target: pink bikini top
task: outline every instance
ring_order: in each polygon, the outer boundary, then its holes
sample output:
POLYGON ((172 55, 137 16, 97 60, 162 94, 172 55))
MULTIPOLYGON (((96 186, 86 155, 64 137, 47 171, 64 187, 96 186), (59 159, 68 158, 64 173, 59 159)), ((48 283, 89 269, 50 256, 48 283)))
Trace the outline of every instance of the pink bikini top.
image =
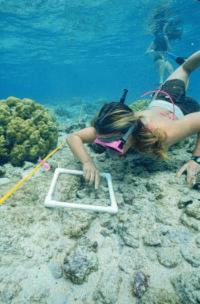
POLYGON ((172 98, 167 92, 160 90, 153 90, 155 91, 150 91, 143 94, 142 96, 148 95, 155 92, 156 93, 162 93, 166 95, 169 99, 170 102, 160 99, 155 99, 150 102, 149 107, 149 108, 154 107, 160 107, 167 110, 171 112, 172 113, 163 113, 161 112, 160 114, 167 117, 172 120, 174 120, 182 118, 184 115, 180 108, 176 105, 175 104, 172 98))

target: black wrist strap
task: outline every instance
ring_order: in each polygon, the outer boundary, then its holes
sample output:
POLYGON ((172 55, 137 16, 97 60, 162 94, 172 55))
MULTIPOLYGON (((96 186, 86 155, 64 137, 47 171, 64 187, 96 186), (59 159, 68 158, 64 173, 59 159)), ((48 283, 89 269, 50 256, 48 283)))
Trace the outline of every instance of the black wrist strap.
POLYGON ((192 160, 199 164, 200 164, 200 156, 192 156, 191 159, 192 160))

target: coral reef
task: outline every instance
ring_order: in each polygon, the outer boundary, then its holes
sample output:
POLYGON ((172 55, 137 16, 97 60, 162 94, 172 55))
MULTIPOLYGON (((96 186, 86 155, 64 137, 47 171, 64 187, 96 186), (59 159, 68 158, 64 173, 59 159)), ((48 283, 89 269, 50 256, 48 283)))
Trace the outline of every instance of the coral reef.
MULTIPOLYGON (((46 172, 42 168, 1 206, 0 229, 0 303, 64 304, 68 303, 99 304, 128 304, 132 303, 151 304, 199 304, 200 294, 200 200, 199 196, 200 182, 192 189, 188 189, 184 175, 179 180, 176 176, 177 170, 189 159, 195 142, 193 137, 169 150, 169 161, 161 162, 137 153, 131 153, 122 158, 114 154, 105 153, 97 154, 89 147, 91 155, 101 172, 111 172, 114 190, 119 209, 117 214, 98 213, 60 208, 44 208, 44 202, 55 167, 74 169, 81 169, 80 163, 75 160, 67 145, 48 160, 52 170, 46 172)), ((84 183, 82 178, 63 174, 59 178, 53 197, 57 200, 99 205, 109 205, 108 191, 102 178, 98 191, 84 183)), ((26 161, 23 167, 14 167, 9 163, 0 166, 0 196, 6 193, 10 187, 34 165, 26 161)), ((59 141, 66 137, 66 125, 63 124, 59 141)), ((70 125, 75 125, 78 116, 74 115, 70 125)))
POLYGON ((77 246, 75 250, 73 250, 70 254, 65 257, 63 266, 63 270, 66 277, 76 284, 81 284, 85 281, 87 281, 87 278, 92 271, 97 271, 98 269, 98 260, 95 254, 94 253, 96 250, 97 243, 92 243, 89 239, 85 238, 83 238, 77 246))
POLYGON ((134 111, 141 111, 145 109, 146 109, 150 102, 150 100, 148 99, 140 99, 142 100, 138 100, 134 101, 131 105, 128 106, 134 111))
POLYGON ((57 125, 55 120, 48 110, 46 110, 43 106, 28 98, 21 99, 14 97, 9 97, 5 100, 0 100, 0 165, 9 162, 16 166, 20 166, 23 165, 24 161, 30 161, 35 162, 39 157, 43 157, 53 148, 57 145, 58 136, 57 125))

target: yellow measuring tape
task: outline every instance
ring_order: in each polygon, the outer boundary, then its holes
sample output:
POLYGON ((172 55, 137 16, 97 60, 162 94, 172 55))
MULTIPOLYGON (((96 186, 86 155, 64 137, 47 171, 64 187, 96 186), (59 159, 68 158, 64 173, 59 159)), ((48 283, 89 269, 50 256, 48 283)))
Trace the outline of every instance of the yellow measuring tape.
POLYGON ((16 184, 0 199, 0 205, 4 203, 12 194, 18 190, 20 186, 34 174, 43 164, 46 160, 47 160, 54 154, 64 146, 64 143, 62 143, 62 144, 49 153, 42 161, 41 163, 40 163, 31 171, 16 184))

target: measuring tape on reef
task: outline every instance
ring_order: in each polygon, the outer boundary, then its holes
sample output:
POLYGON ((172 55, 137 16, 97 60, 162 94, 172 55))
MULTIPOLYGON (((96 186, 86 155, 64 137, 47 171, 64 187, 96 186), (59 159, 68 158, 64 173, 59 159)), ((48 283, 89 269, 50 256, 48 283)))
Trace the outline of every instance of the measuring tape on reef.
POLYGON ((8 198, 20 188, 22 184, 26 181, 42 166, 44 165, 42 164, 46 161, 54 154, 64 146, 64 143, 62 143, 62 144, 49 153, 39 164, 24 177, 8 191, 0 200, 0 205, 4 203, 8 198))

